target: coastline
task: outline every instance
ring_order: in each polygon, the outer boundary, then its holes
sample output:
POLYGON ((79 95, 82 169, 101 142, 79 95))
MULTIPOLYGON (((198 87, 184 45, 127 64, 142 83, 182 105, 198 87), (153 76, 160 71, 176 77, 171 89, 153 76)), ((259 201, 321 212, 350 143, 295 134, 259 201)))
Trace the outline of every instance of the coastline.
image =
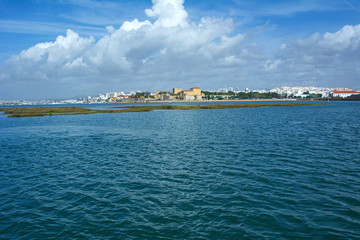
POLYGON ((85 114, 108 113, 118 113, 141 112, 148 112, 156 110, 195 110, 218 109, 248 108, 267 107, 288 107, 303 106, 322 105, 326 104, 314 103, 248 103, 246 104, 220 104, 198 105, 189 105, 185 106, 181 105, 151 105, 123 106, 113 107, 109 109, 93 109, 81 107, 74 106, 70 107, 26 107, 4 108, 0 108, 0 112, 2 112, 9 117, 29 117, 69 115, 81 115, 85 114))
POLYGON ((299 101, 296 99, 244 99, 240 100, 147 100, 144 102, 142 103, 205 103, 232 102, 282 102, 295 101, 299 101))

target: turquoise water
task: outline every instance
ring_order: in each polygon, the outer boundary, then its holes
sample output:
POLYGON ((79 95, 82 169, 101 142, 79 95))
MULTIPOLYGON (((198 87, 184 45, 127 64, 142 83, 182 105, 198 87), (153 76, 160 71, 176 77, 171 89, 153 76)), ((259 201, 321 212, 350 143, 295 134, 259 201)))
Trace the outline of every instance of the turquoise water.
POLYGON ((309 106, 299 107, 172 111, 159 111, 139 113, 106 114, 21 118, 9 118, 0 114, 0 239, 360 239, 360 102, 331 102, 324 106, 309 106))

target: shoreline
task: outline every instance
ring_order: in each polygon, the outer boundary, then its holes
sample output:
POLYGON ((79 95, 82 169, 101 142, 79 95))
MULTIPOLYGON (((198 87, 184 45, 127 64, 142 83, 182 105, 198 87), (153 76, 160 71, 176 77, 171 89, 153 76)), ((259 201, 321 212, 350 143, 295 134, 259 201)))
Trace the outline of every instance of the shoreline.
MULTIPOLYGON (((282 102, 295 101, 299 101, 296 99, 244 99, 240 100, 185 100, 149 100, 142 102, 136 102, 139 103, 206 103, 225 102, 282 102)), ((130 103, 128 102, 119 102, 122 103, 130 103)))
POLYGON ((95 109, 80 107, 30 107, 0 108, 0 112, 13 118, 26 117, 53 116, 68 115, 82 115, 86 114, 107 113, 119 113, 142 112, 150 112, 156 110, 196 110, 219 109, 248 108, 267 107, 289 107, 302 106, 325 105, 318 103, 249 103, 247 104, 221 104, 199 105, 190 105, 186 106, 176 105, 164 105, 130 106, 121 106, 113 107, 109 109, 95 109))

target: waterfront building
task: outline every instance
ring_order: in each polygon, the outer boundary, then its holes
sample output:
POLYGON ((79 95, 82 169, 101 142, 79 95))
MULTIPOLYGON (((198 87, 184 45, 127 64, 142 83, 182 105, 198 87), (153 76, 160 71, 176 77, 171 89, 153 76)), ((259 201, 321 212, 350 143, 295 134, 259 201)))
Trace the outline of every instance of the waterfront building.
POLYGON ((184 90, 179 93, 178 93, 180 101, 181 100, 202 100, 202 96, 201 89, 197 87, 194 87, 189 90, 184 90))
POLYGON ((172 92, 170 91, 164 91, 156 90, 154 95, 154 99, 157 100, 173 100, 173 97, 171 96, 172 92))
POLYGON ((334 90, 330 92, 330 96, 333 97, 337 97, 344 98, 349 97, 353 95, 360 95, 360 92, 358 91, 349 90, 347 91, 340 91, 334 90))
POLYGON ((183 90, 181 88, 173 88, 173 94, 178 94, 183 90))

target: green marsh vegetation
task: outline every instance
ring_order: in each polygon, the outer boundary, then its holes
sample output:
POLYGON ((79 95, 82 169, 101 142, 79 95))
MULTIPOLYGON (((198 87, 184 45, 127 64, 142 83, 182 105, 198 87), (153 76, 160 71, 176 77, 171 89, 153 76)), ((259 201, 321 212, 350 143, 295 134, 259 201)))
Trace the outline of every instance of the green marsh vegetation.
POLYGON ((266 107, 287 107, 304 106, 321 105, 325 105, 320 103, 265 103, 267 104, 259 103, 251 104, 221 104, 207 105, 185 106, 170 105, 150 106, 128 106, 114 107, 110 109, 93 109, 82 107, 27 107, 5 108, 0 108, 0 112, 14 118, 23 117, 47 116, 66 115, 96 114, 97 113, 119 113, 142 112, 148 112, 156 110, 194 110, 217 109, 249 108, 266 107))

